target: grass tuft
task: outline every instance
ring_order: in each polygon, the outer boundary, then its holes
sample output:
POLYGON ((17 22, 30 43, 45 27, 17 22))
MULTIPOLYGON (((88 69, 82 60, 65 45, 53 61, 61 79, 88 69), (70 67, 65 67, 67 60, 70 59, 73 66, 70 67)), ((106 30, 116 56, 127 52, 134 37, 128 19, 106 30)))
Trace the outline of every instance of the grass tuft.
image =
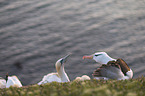
POLYGON ((8 88, 0 89, 0 96, 145 96, 145 77, 140 77, 136 79, 124 80, 93 80, 79 81, 75 81, 64 83, 60 83, 56 82, 48 83, 41 85, 40 86, 36 84, 37 85, 33 85, 25 86, 20 88, 12 87, 8 88))

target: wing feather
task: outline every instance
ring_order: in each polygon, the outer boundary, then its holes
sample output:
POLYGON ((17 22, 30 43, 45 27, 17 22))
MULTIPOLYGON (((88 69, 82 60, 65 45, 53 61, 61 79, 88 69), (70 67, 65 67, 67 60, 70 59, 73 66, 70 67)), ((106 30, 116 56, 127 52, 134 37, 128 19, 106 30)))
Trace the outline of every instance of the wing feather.
POLYGON ((111 61, 106 64, 102 64, 102 66, 96 70, 94 71, 92 75, 95 77, 105 77, 111 79, 119 79, 124 77, 124 75, 121 70, 119 63, 118 65, 115 61, 111 61))

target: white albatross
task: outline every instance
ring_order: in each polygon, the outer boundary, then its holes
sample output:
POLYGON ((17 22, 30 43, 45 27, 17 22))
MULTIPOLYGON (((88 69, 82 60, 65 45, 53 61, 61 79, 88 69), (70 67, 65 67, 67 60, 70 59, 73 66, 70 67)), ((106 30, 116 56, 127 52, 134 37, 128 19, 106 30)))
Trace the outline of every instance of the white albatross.
POLYGON ((70 54, 58 60, 55 65, 57 72, 58 73, 50 73, 44 76, 42 80, 43 81, 41 81, 37 84, 40 85, 45 83, 54 82, 52 81, 61 82, 70 82, 69 78, 66 73, 64 69, 64 65, 67 59, 70 55, 70 54))
POLYGON ((10 86, 15 87, 22 87, 22 85, 20 81, 17 76, 13 75, 14 76, 10 76, 6 75, 6 88, 9 88, 10 86))
POLYGON ((106 79, 104 80, 113 79, 122 80, 127 79, 131 79, 133 76, 133 71, 130 69, 125 61, 121 59, 116 59, 112 58, 105 52, 98 52, 96 53, 95 53, 91 55, 87 56, 83 56, 83 59, 92 59, 101 64, 102 64, 102 66, 93 72, 95 73, 91 74, 94 76, 94 79, 106 79))

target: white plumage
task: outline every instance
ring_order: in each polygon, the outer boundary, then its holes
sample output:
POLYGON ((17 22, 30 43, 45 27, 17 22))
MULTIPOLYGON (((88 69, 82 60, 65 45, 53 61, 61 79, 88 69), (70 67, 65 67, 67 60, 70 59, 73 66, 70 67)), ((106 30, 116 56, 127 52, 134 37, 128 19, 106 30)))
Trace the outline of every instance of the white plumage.
POLYGON ((79 81, 90 80, 90 77, 86 75, 84 75, 80 77, 76 77, 74 81, 79 81))
POLYGON ((55 65, 57 72, 58 73, 50 73, 44 76, 43 79, 37 84, 40 85, 45 83, 54 82, 52 81, 61 82, 70 82, 70 81, 64 69, 64 64, 66 61, 69 55, 65 56, 65 57, 58 60, 55 65))
POLYGON ((8 76, 8 78, 6 84, 6 88, 9 88, 10 86, 17 87, 22 87, 22 85, 18 78, 16 77, 18 76, 8 76))
POLYGON ((51 82, 56 81, 57 82, 61 82, 61 80, 57 73, 50 73, 48 74, 43 77, 42 81, 41 81, 37 84, 39 85, 51 82))
POLYGON ((0 88, 6 88, 6 80, 0 77, 0 88))

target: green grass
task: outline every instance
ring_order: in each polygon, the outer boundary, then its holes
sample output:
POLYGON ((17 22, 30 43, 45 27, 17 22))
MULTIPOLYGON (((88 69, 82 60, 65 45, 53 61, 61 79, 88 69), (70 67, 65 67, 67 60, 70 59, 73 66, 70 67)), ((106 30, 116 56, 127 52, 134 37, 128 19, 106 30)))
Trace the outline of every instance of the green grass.
POLYGON ((91 80, 78 82, 74 81, 67 83, 59 83, 55 82, 44 84, 39 86, 37 85, 33 85, 25 86, 21 88, 12 87, 8 88, 0 89, 0 96, 145 96, 145 77, 139 77, 141 78, 126 80, 106 80, 108 81, 102 80, 91 80))

